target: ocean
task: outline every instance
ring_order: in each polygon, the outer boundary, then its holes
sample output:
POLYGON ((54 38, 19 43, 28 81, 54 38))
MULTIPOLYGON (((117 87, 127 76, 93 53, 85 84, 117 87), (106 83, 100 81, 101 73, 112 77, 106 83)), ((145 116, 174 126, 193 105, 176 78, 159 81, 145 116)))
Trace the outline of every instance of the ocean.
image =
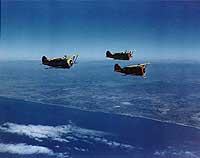
POLYGON ((0 61, 0 157, 12 158, 39 157, 69 157, 76 158, 81 157, 94 158, 98 157, 118 158, 162 158, 195 158, 200 157, 200 89, 200 73, 198 70, 200 63, 187 61, 182 62, 176 61, 153 62, 147 66, 147 70, 146 78, 135 76, 125 76, 121 74, 113 72, 113 66, 116 62, 123 66, 134 63, 120 61, 106 60, 104 61, 81 61, 76 64, 70 69, 58 69, 46 67, 40 64, 40 61, 0 61))

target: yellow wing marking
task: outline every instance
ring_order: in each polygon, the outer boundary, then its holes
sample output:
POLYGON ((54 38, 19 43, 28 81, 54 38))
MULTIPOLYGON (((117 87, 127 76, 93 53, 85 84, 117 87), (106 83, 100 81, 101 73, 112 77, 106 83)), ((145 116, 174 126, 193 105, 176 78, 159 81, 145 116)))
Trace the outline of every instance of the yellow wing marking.
POLYGON ((125 67, 128 67, 129 68, 141 66, 145 66, 147 64, 140 64, 136 65, 130 65, 125 67))
POLYGON ((70 59, 74 56, 76 56, 76 57, 80 55, 78 54, 74 54, 69 56, 66 55, 58 57, 52 58, 48 58, 49 60, 62 59, 70 59))

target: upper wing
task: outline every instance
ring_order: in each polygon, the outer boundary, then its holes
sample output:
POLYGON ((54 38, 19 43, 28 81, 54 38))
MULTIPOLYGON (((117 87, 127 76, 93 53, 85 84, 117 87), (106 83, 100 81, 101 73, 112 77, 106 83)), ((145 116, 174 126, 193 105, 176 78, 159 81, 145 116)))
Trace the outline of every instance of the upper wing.
POLYGON ((140 66, 140 64, 138 65, 133 65, 125 66, 128 68, 136 67, 140 66))
POLYGON ((141 64, 133 65, 125 66, 129 68, 134 67, 142 66, 143 67, 151 63, 148 63, 150 62, 141 64))
POLYGON ((49 58, 49 60, 51 60, 62 59, 68 57, 66 56, 59 56, 61 57, 49 58))

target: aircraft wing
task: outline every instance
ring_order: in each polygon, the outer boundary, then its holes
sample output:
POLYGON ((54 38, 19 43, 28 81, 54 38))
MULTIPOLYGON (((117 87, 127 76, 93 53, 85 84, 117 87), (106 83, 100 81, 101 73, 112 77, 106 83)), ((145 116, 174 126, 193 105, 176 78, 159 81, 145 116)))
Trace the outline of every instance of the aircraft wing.
POLYGON ((141 64, 137 65, 133 65, 125 66, 128 68, 137 67, 141 65, 141 64))
POLYGON ((61 57, 49 58, 49 60, 62 59, 67 57, 65 56, 59 56, 61 57))
POLYGON ((48 60, 52 60, 61 59, 72 60, 73 62, 74 63, 79 55, 78 54, 74 54, 69 56, 66 55, 58 57, 53 58, 49 58, 48 60))
POLYGON ((131 68, 132 67, 145 66, 151 63, 148 63, 150 62, 146 63, 135 65, 126 66, 126 67, 131 68))

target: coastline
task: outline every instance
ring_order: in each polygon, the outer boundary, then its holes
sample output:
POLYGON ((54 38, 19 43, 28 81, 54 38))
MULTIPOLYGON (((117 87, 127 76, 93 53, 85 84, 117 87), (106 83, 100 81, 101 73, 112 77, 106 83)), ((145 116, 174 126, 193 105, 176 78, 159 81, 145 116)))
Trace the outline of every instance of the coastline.
POLYGON ((43 104, 16 99, 9 99, 4 97, 0 97, 0 130, 0 138, 2 138, 2 143, 6 145, 6 142, 18 142, 14 137, 19 138, 20 142, 25 142, 29 144, 37 143, 37 146, 42 146, 60 153, 68 152, 73 155, 80 155, 79 151, 76 151, 77 147, 83 149, 88 152, 80 152, 87 155, 90 158, 94 151, 100 155, 103 153, 114 155, 118 153, 125 155, 124 157, 130 158, 138 154, 144 158, 146 154, 152 158, 158 154, 164 152, 164 157, 166 158, 171 156, 175 152, 186 157, 188 152, 192 154, 199 155, 199 149, 197 148, 200 144, 200 130, 185 126, 153 120, 142 117, 133 117, 125 115, 116 114, 93 111, 86 111, 78 109, 65 107, 58 105, 43 104), (54 139, 47 137, 55 134, 59 136, 54 139), (60 148, 55 148, 54 143, 59 143, 60 148), (94 133, 105 133, 102 135, 97 135, 94 133), (37 136, 42 136, 41 140, 37 136), (32 135, 30 131, 36 131, 32 133, 32 135), (70 146, 70 150, 66 147, 70 146), (23 139, 28 137, 30 139, 23 139))
POLYGON ((114 113, 116 112, 112 113, 110 112, 90 110, 82 108, 77 107, 73 107, 65 105, 59 104, 46 103, 29 100, 16 98, 14 98, 6 96, 0 96, 0 99, 9 99, 17 101, 21 101, 27 103, 29 102, 32 103, 40 104, 44 106, 53 106, 57 107, 66 108, 72 110, 78 110, 82 112, 89 112, 96 113, 100 113, 108 115, 115 115, 121 117, 128 117, 132 119, 135 118, 143 119, 157 122, 162 123, 167 123, 165 124, 180 126, 188 128, 194 129, 199 131, 200 129, 200 127, 198 127, 194 126, 181 123, 169 121, 166 121, 153 118, 139 115, 134 115, 126 113, 114 113))

